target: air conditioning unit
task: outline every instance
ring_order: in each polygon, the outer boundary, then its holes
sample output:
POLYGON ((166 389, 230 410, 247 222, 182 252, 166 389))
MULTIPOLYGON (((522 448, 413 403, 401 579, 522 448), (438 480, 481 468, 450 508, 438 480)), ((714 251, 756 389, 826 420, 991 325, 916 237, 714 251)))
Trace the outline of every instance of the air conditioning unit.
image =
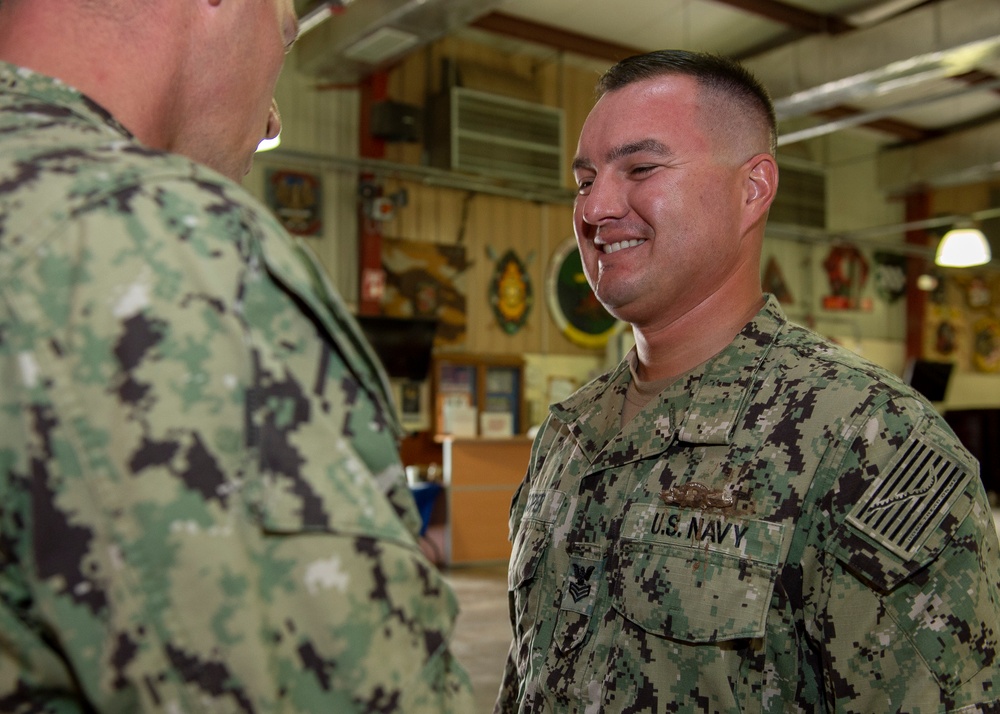
POLYGON ((447 92, 430 100, 428 148, 429 163, 433 166, 525 183, 561 187, 565 167, 563 155, 563 113, 560 109, 461 87, 451 87, 447 92))

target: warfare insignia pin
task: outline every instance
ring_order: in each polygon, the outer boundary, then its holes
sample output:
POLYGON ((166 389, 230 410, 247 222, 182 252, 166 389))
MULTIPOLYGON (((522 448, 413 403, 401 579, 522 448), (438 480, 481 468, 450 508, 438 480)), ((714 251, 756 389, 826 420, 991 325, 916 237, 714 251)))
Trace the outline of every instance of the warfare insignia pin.
POLYGON ((735 500, 732 495, 720 489, 710 489, 703 484, 696 482, 690 482, 675 486, 661 492, 660 497, 665 504, 686 508, 701 510, 723 510, 730 509, 735 505, 735 500))

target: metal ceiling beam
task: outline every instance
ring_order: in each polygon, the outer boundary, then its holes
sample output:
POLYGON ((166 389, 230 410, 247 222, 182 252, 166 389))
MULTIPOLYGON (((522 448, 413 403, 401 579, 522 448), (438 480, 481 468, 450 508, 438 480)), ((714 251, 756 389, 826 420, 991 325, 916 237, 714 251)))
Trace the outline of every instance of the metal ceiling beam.
POLYGON ((886 0, 876 5, 851 12, 844 16, 845 20, 856 27, 864 27, 877 24, 897 15, 902 14, 922 5, 932 4, 939 0, 886 0))
MULTIPOLYGON (((895 137, 906 142, 920 142, 939 136, 942 132, 932 129, 926 129, 904 121, 888 117, 880 118, 874 118, 870 116, 863 116, 863 120, 859 125, 865 128, 872 129, 895 137)), ((847 106, 838 106, 816 112, 817 117, 833 122, 841 120, 847 117, 854 117, 865 115, 865 112, 856 108, 847 106)))
MULTIPOLYGON (((609 42, 518 18, 499 12, 492 12, 471 23, 472 27, 551 47, 560 50, 614 62, 631 55, 642 53, 643 49, 609 42)), ((834 15, 817 13, 776 0, 714 0, 719 3, 774 21, 800 33, 839 33, 853 29, 853 25, 834 15)))
POLYGON ((626 57, 642 53, 642 49, 604 41, 546 25, 529 21, 499 12, 491 12, 470 23, 471 27, 500 34, 521 40, 584 56, 616 62, 626 57))
POLYGON ((299 33, 298 37, 300 38, 317 27, 333 15, 343 11, 346 5, 350 4, 354 0, 328 0, 319 3, 303 14, 299 16, 299 33))
POLYGON ((802 33, 813 34, 819 33, 830 34, 838 34, 855 29, 853 25, 837 15, 818 13, 796 6, 774 0, 715 0, 717 3, 748 12, 787 26, 802 33))
POLYGON ((855 127, 871 122, 882 119, 914 107, 948 100, 974 92, 1000 89, 1000 78, 994 78, 988 82, 963 85, 943 93, 893 105, 881 109, 850 115, 813 127, 791 132, 778 137, 778 145, 781 146, 829 134, 846 128, 855 127))
MULTIPOLYGON (((645 51, 640 48, 612 43, 498 12, 491 12, 469 24, 472 27, 563 51, 612 62, 645 51)), ((912 125, 883 116, 875 116, 851 123, 887 133, 904 141, 921 141, 932 137, 936 134, 912 125)), ((780 3, 759 3, 755 0, 718 0, 726 4, 737 4, 748 11, 763 15, 776 20, 788 21, 792 13, 778 12, 776 6, 791 7, 780 3)), ((832 122, 840 122, 846 117, 860 115, 862 111, 842 104, 819 108, 815 113, 828 119, 832 122)), ((795 26, 797 30, 820 25, 813 20, 803 21, 799 18, 795 26)))

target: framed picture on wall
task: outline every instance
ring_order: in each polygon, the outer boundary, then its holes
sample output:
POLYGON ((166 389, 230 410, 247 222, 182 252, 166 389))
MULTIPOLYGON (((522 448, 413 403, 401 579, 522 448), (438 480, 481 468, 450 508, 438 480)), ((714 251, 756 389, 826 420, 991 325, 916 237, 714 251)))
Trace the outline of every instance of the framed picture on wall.
POLYGON ((599 349, 605 346, 612 335, 623 325, 609 314, 597 299, 585 277, 575 238, 570 237, 561 244, 552 258, 546 285, 546 292, 551 315, 565 337, 575 344, 583 347, 599 349))

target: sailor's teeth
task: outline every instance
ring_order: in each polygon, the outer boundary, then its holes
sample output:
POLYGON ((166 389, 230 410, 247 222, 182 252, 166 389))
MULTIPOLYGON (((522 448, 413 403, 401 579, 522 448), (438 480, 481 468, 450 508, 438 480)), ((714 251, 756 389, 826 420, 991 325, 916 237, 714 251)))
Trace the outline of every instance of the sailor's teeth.
POLYGON ((627 247, 634 247, 646 241, 637 239, 636 239, 624 241, 609 244, 603 246, 603 251, 606 255, 612 253, 627 247))

